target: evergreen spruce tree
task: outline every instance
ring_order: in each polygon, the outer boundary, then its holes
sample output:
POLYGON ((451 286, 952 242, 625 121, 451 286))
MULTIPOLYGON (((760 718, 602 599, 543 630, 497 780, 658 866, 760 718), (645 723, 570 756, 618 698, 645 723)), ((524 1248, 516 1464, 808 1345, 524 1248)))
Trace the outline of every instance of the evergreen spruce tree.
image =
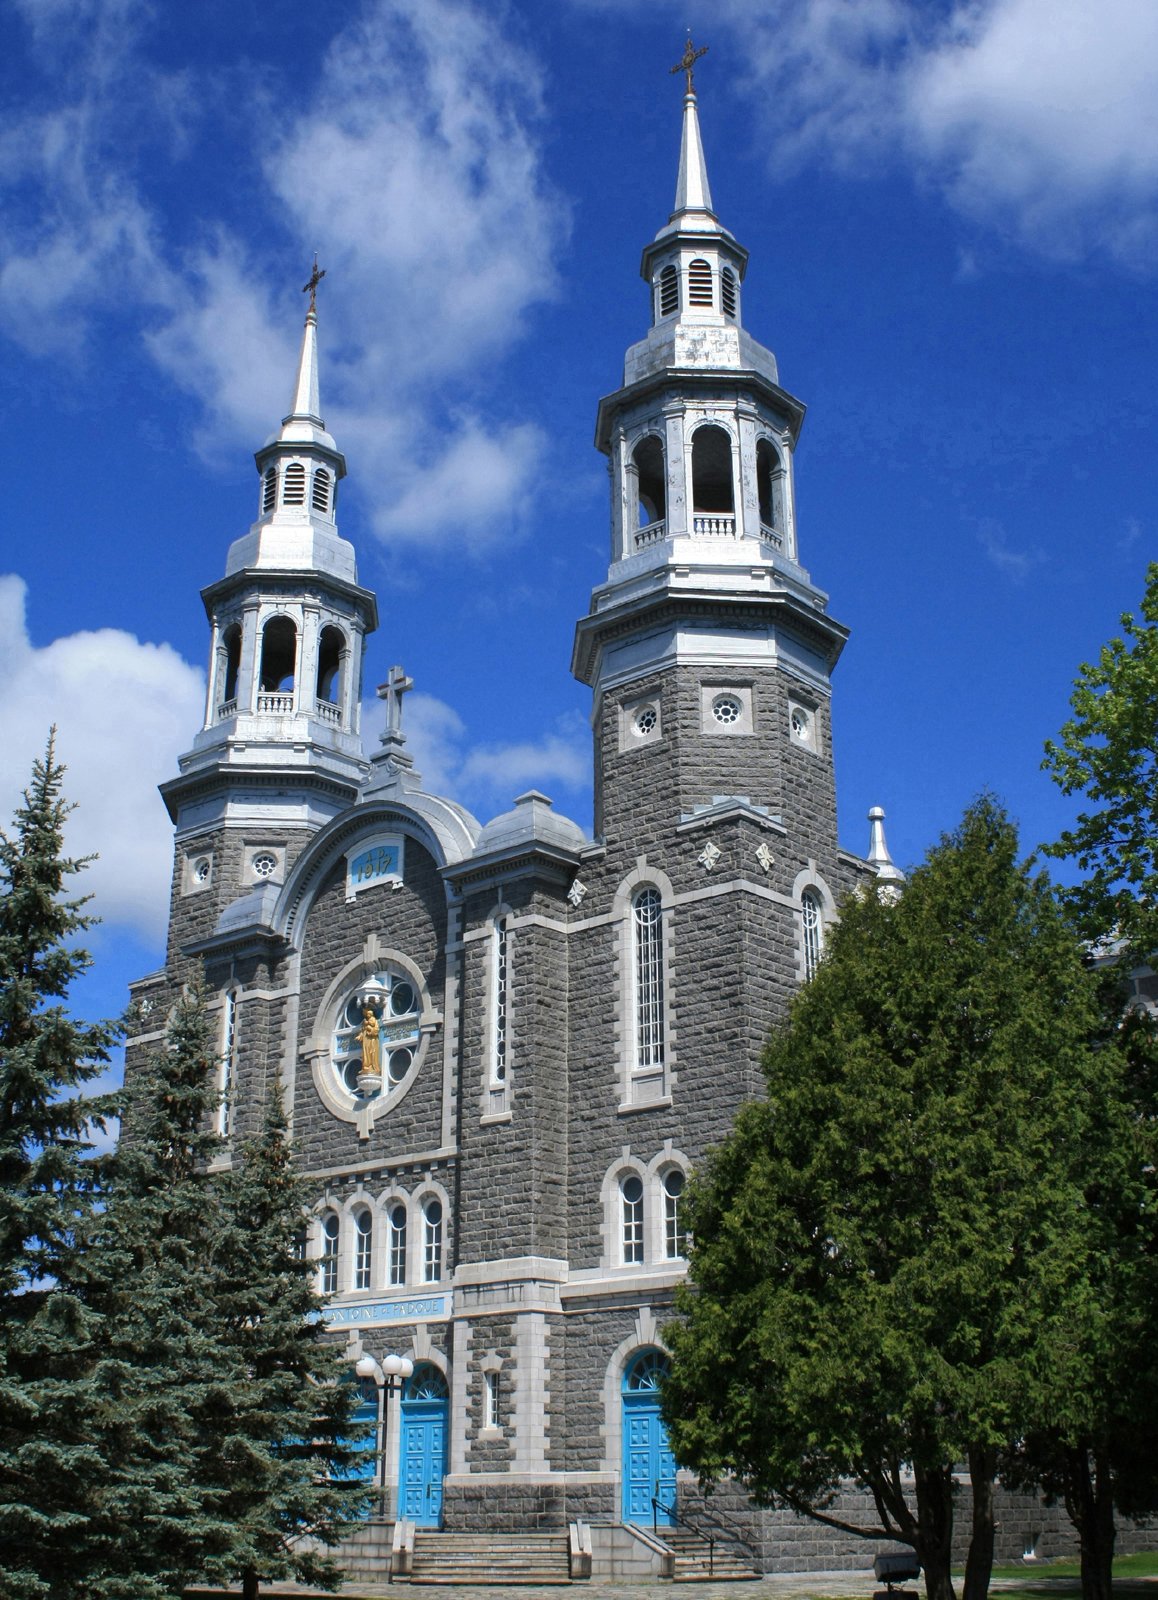
POLYGON ((233 1529, 229 1557, 215 1565, 224 1574, 241 1576, 246 1600, 258 1593, 258 1578, 296 1577, 308 1582, 333 1580, 334 1565, 317 1552, 316 1544, 331 1545, 366 1505, 365 1485, 354 1474, 363 1432, 351 1419, 358 1397, 342 1350, 326 1339, 313 1265, 305 1261, 299 1243, 309 1188, 294 1172, 280 1096, 271 1095, 262 1132, 242 1146, 239 1159, 221 1181, 221 1233, 214 1260, 217 1289, 217 1337, 236 1369, 227 1415, 221 1417, 217 1452, 206 1465, 222 1492, 221 1504, 233 1529))
POLYGON ((63 833, 69 807, 62 797, 63 768, 56 759, 52 734, 44 758, 36 762, 11 834, 0 832, 0 1592, 12 1597, 52 1593, 57 1551, 83 1527, 79 1491, 92 1462, 78 1430, 84 1404, 75 1349, 85 1314, 75 1303, 66 1308, 58 1286, 94 1201, 102 1163, 90 1159, 89 1129, 115 1114, 113 1100, 77 1092, 100 1072, 118 1030, 108 1023, 82 1025, 70 1017, 64 1004, 71 984, 90 965, 88 954, 73 940, 91 924, 82 899, 68 899, 65 887, 86 863, 64 855, 63 833))
POLYGON ((136 1078, 126 1099, 125 1120, 104 1212, 95 1218, 68 1278, 69 1295, 83 1308, 88 1339, 76 1354, 86 1373, 86 1446, 99 1465, 83 1496, 84 1535, 67 1554, 74 1590, 94 1600, 160 1600, 177 1595, 230 1547, 232 1528, 213 1474, 219 1419, 229 1411, 235 1373, 214 1325, 217 1290, 214 1250, 222 1229, 222 1208, 208 1171, 221 1142, 211 1130, 216 1097, 213 1048, 200 996, 190 991, 177 1003, 164 1045, 136 1078))

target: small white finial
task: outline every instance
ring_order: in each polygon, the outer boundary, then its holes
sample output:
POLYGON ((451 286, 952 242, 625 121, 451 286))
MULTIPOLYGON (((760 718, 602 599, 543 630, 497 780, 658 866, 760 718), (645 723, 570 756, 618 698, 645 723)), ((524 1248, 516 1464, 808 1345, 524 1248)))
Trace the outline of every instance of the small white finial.
POLYGON ((905 881, 905 875, 893 862, 887 843, 884 830, 885 810, 879 806, 873 806, 868 813, 870 824, 870 845, 866 859, 875 870, 878 878, 898 885, 905 881))

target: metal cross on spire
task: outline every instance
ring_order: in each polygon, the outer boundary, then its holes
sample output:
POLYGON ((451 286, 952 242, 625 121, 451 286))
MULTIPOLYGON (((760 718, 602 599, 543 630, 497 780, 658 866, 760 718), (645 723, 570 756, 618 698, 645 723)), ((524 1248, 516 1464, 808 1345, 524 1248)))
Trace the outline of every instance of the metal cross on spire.
POLYGON ((313 314, 316 310, 316 293, 317 287, 321 280, 326 274, 326 269, 319 269, 317 256, 315 252, 312 274, 309 280, 303 287, 302 292, 309 292, 310 298, 308 312, 313 314))
POLYGON ((686 74, 687 83, 686 87, 689 94, 694 92, 693 74, 695 62, 708 52, 709 46, 703 46, 698 49, 694 47, 689 29, 686 47, 681 60, 670 69, 672 74, 682 71, 686 74))
POLYGON ((400 665, 394 665, 389 670, 386 681, 376 689, 377 696, 386 702, 387 710, 387 724, 382 743, 392 739, 401 739, 402 696, 414 687, 414 680, 408 677, 400 665))

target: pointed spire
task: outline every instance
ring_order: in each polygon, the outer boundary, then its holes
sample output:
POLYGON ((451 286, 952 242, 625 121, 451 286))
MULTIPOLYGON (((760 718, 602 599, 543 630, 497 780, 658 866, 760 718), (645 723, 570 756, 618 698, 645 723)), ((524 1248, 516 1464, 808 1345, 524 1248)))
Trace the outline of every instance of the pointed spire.
POLYGON ((685 94, 683 126, 679 166, 673 216, 690 210, 714 213, 698 119, 697 99, 693 90, 685 94))
POLYGON ((289 412, 282 422, 287 423, 293 419, 311 420, 323 426, 320 408, 317 339, 317 318, 315 306, 311 304, 306 316, 294 392, 289 412))

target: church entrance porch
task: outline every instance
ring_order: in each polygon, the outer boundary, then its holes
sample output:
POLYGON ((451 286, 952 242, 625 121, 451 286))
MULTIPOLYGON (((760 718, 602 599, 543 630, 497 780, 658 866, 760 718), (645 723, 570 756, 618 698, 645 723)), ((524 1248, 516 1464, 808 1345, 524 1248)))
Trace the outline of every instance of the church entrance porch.
POLYGON ((662 1528, 675 1524, 676 1489, 676 1463, 670 1447, 660 1408, 659 1385, 668 1369, 667 1359, 658 1350, 645 1350, 633 1360, 625 1373, 622 1398, 623 1424, 623 1448, 622 1517, 625 1522, 650 1526, 654 1521, 662 1528))
POLYGON ((436 1528, 441 1526, 443 1513, 443 1481, 446 1473, 449 1399, 446 1380, 434 1366, 420 1366, 407 1385, 401 1404, 399 1515, 410 1519, 419 1527, 436 1528))

